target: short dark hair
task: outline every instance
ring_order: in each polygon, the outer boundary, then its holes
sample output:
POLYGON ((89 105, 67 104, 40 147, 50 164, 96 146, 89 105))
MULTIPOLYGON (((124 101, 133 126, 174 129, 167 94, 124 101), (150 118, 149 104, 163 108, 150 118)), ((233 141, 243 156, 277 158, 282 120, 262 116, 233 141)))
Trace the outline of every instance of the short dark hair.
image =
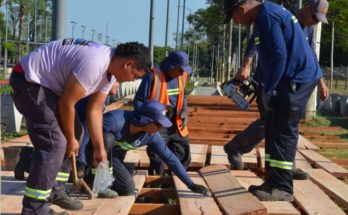
POLYGON ((142 43, 134 42, 129 42, 125 43, 122 43, 117 46, 114 55, 114 57, 128 58, 132 58, 135 62, 135 67, 140 70, 143 69, 147 72, 151 69, 151 64, 152 66, 151 59, 149 49, 144 45, 142 43))

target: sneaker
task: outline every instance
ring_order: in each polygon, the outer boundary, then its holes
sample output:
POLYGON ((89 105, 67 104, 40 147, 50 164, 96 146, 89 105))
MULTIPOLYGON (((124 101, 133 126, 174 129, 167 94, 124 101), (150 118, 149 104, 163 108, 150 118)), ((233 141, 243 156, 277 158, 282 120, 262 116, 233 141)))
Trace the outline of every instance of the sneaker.
POLYGON ((73 211, 79 210, 83 208, 83 205, 81 201, 70 198, 64 191, 63 194, 52 200, 51 199, 51 203, 56 205, 62 208, 69 210, 75 210, 73 211))
POLYGON ((52 209, 50 209, 50 212, 49 210, 48 215, 70 215, 68 213, 64 211, 65 212, 57 212, 52 209))
POLYGON ((293 179, 296 180, 305 180, 309 179, 309 174, 301 169, 297 168, 293 170, 293 179))
POLYGON ((118 193, 115 191, 109 188, 107 189, 103 192, 102 193, 98 193, 98 198, 103 198, 112 199, 118 197, 118 193))
POLYGON ((228 159, 231 165, 231 169, 236 170, 242 170, 244 169, 244 165, 242 161, 242 157, 241 154, 231 147, 230 144, 226 144, 225 146, 224 144, 224 150, 228 156, 228 159))
POLYGON ((294 201, 294 197, 292 194, 282 190, 276 189, 278 188, 273 188, 269 185, 266 183, 261 184, 263 185, 257 186, 253 185, 248 188, 249 192, 250 192, 254 195, 261 201, 287 201, 291 202, 294 201))

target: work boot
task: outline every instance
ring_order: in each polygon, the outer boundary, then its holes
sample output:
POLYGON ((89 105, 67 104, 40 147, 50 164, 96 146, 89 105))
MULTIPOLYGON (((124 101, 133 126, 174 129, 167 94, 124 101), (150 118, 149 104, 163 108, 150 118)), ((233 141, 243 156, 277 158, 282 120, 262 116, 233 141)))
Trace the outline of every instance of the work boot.
POLYGON ((50 212, 49 210, 48 215, 70 215, 68 213, 64 211, 62 212, 57 212, 52 209, 50 209, 50 212))
POLYGON ((261 201, 287 201, 291 202, 294 201, 294 197, 292 194, 282 190, 280 190, 277 188, 273 188, 269 185, 266 183, 261 184, 263 185, 258 186, 254 185, 250 186, 248 190, 254 195, 261 201))
POLYGON ((56 205, 62 208, 69 210, 75 210, 73 211, 79 210, 83 208, 83 205, 81 201, 77 200, 75 200, 69 197, 66 193, 67 192, 61 192, 63 193, 56 198, 52 200, 50 200, 51 203, 56 205))
POLYGON ((295 169, 293 169, 293 179, 296 180, 305 180, 309 179, 309 174, 301 169, 297 168, 295 169))
POLYGON ((20 180, 24 180, 24 178, 25 172, 29 172, 30 168, 30 165, 34 151, 34 148, 32 147, 23 147, 20 152, 19 157, 19 159, 15 167, 14 173, 15 177, 15 179, 20 180))
POLYGON ((224 145, 224 150, 228 156, 228 159, 231 165, 231 169, 236 170, 242 170, 244 169, 244 165, 242 161, 242 157, 240 153, 231 147, 231 143, 227 143, 229 144, 224 145))
POLYGON ((112 199, 118 197, 118 193, 116 191, 112 190, 109 188, 104 191, 105 192, 98 193, 98 198, 103 198, 112 199))

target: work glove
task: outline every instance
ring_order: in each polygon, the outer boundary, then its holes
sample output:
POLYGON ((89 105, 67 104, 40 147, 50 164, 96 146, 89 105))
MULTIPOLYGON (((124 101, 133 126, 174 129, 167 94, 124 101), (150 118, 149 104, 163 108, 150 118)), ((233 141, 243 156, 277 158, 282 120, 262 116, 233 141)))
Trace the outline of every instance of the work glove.
POLYGON ((274 98, 276 94, 275 91, 269 91, 271 92, 266 92, 268 93, 263 92, 262 97, 263 104, 266 110, 268 111, 272 111, 274 108, 274 98))
POLYGON ((190 187, 189 185, 189 189, 193 192, 202 194, 206 196, 208 195, 208 188, 205 187, 205 186, 198 184, 193 183, 190 187))
POLYGON ((186 127, 188 122, 188 118, 189 116, 188 111, 183 111, 181 114, 182 125, 182 129, 186 127))

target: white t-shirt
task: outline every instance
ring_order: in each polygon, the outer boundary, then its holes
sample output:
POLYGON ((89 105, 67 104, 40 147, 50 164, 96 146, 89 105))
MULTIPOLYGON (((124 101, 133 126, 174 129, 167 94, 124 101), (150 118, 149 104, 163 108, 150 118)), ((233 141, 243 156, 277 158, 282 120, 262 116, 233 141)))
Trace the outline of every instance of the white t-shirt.
POLYGON ((54 91, 59 97, 63 92, 65 85, 72 74, 76 77, 79 82, 86 91, 85 96, 100 91, 106 94, 108 94, 112 86, 116 80, 113 75, 109 79, 106 72, 115 50, 107 46, 90 41, 88 41, 81 39, 65 39, 51 42, 42 46, 21 59, 20 63, 25 72, 26 79, 31 82, 37 83, 54 91))

